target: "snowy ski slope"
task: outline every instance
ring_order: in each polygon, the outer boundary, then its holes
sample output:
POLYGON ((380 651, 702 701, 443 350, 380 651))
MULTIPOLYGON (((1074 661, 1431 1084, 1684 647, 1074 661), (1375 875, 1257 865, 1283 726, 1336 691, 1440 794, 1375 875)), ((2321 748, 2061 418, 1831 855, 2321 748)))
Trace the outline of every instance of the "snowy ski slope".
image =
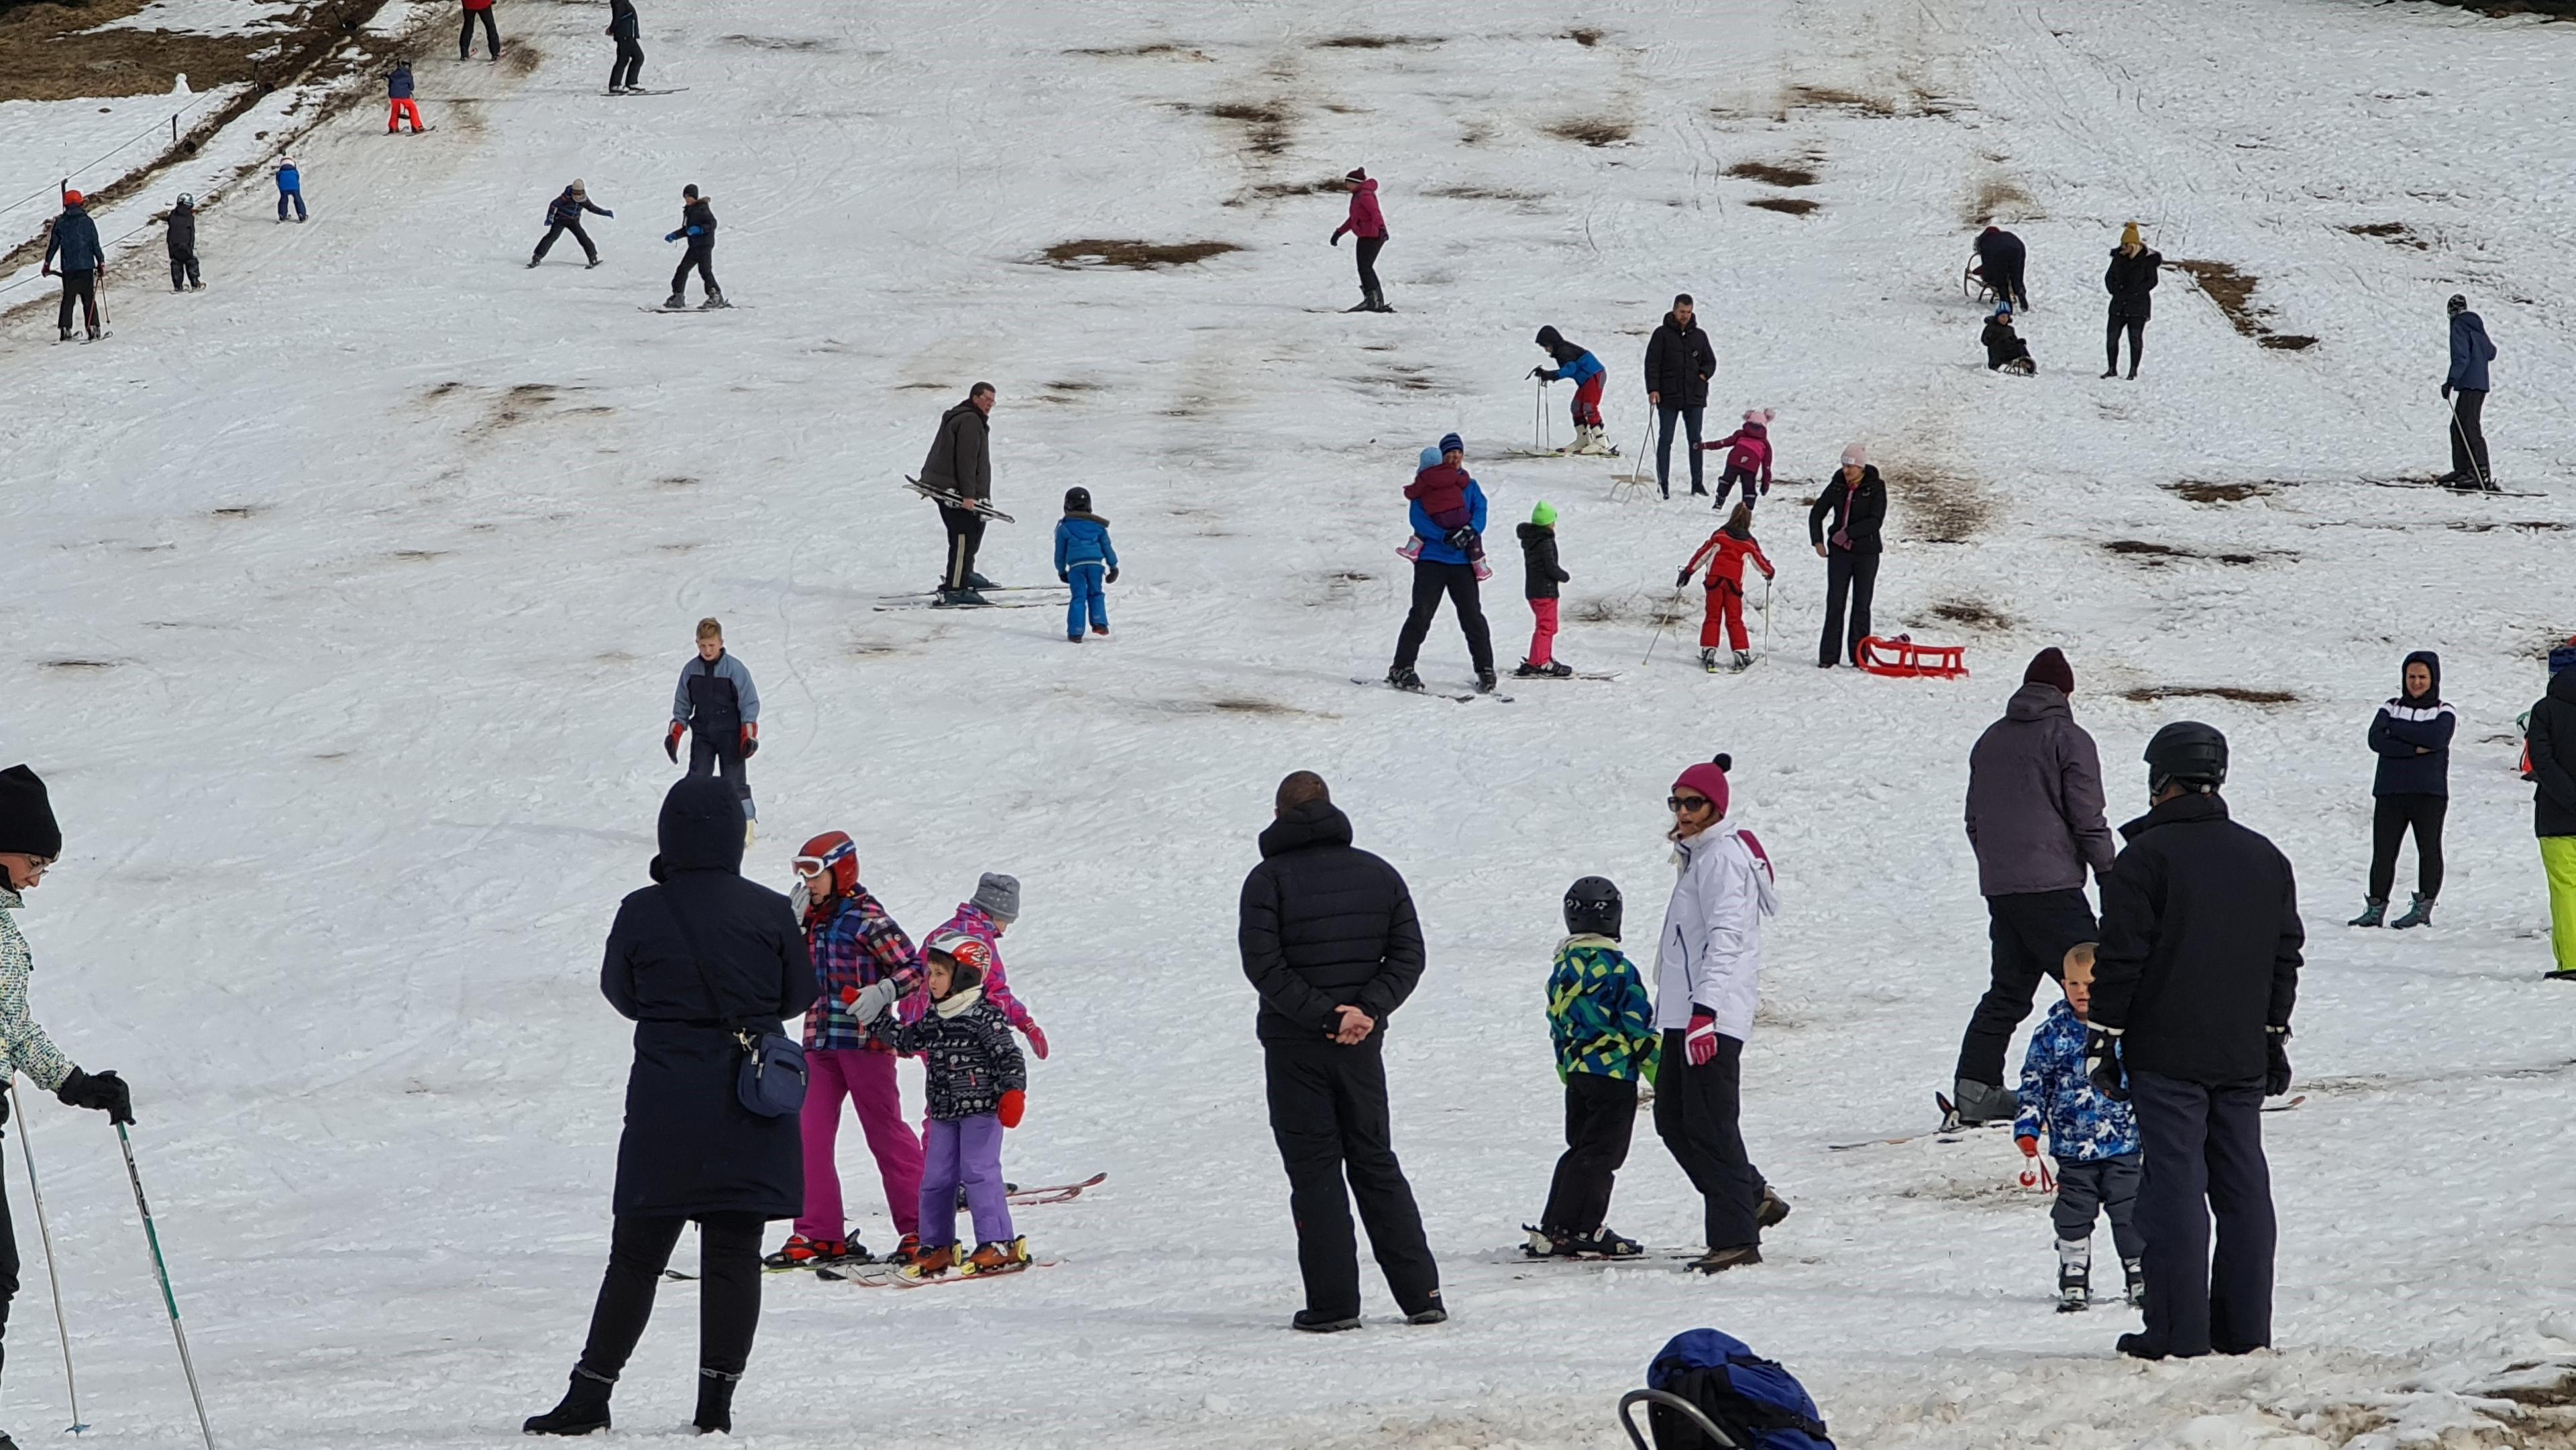
MULTIPOLYGON (((22 919, 41 965, 36 1004, 54 1035, 137 1085, 136 1132, 218 1433, 230 1445, 445 1449, 515 1443, 577 1351, 599 1271, 627 1036, 594 985, 617 897, 640 883, 671 770, 656 747, 691 623, 717 614, 762 687, 764 836, 746 869, 786 886, 798 840, 846 827, 866 879, 916 933, 937 924, 982 869, 1022 878, 1028 913, 1009 941, 1012 978, 1056 1048, 1031 1090, 1010 1174, 1110 1180, 1021 1224, 1064 1268, 984 1287, 894 1296, 774 1279, 739 1409, 747 1444, 833 1446, 1612 1446, 1609 1406, 1668 1334, 1703 1322, 1751 1339, 1807 1378, 1840 1440, 1873 1450, 2391 1445, 2509 1364, 2576 1357, 2568 1083, 2576 1002, 2536 980, 2547 964, 2527 788, 2511 775, 2513 720, 2571 622, 2569 347, 2576 28, 2355 0, 645 6, 646 84, 686 93, 611 100, 604 5, 511 0, 501 17, 526 70, 455 64, 443 25, 422 48, 420 139, 381 134, 379 102, 295 141, 313 221, 279 227, 264 187, 236 188, 201 223, 207 292, 160 292, 157 236, 108 292, 115 336, 54 346, 51 308, 11 314, 1 350, 0 761, 31 760, 53 783, 67 854, 22 919), (2267 1120, 2283 1226, 2277 1354, 2143 1368, 2110 1357, 2126 1315, 2052 1313, 2049 1230, 1999 1141, 1828 1152, 1923 1127, 1986 971, 1976 878, 1958 822, 1966 751, 2037 647, 2058 644, 2076 670, 2117 812, 2144 797, 2137 753, 2153 727, 2184 715, 2225 728, 2238 750, 2229 797, 2297 862, 2313 943, 2294 1047, 2299 1111, 2267 1120), (1594 871, 1625 887, 1632 938, 1650 945, 1667 881, 1659 803, 1679 766, 1720 748, 1780 869, 1783 913, 1748 1059, 1746 1134, 1767 1175, 1797 1203, 1766 1264, 1710 1283, 1646 1268, 1526 1269, 1507 1250, 1543 1197, 1560 1130, 1540 984, 1558 934, 1557 900, 1594 871), (1288 768, 1330 777, 1362 844, 1408 873, 1433 947, 1415 1000, 1392 1021, 1397 1138, 1441 1255, 1454 1319, 1405 1328, 1374 1279, 1361 1335, 1306 1339, 1283 1329, 1299 1302, 1284 1187, 1262 1106, 1232 905, 1288 768), (1767 405, 1784 481, 1760 514, 1781 580, 1766 659, 1738 680, 1688 662, 1694 616, 1655 647, 1653 602, 1713 522, 1703 508, 1607 501, 1610 466, 1498 456, 1527 441, 1532 333, 1550 323, 1600 352, 1611 435, 1633 452, 1644 332, 1687 289, 1713 327, 1712 422, 1767 405), (1497 577, 1485 593, 1507 671, 1526 641, 1510 532, 1541 497, 1563 510, 1567 628, 1558 648, 1617 682, 1508 685, 1464 707, 1349 684, 1384 670, 1402 610, 1400 489, 1414 452, 1464 434, 1493 502, 1497 577), (1114 639, 1069 647, 1052 607, 968 616, 873 610, 932 579, 940 546, 932 510, 901 489, 941 409, 983 377, 1000 387, 987 574, 1042 582, 1061 490, 1091 489, 1124 562, 1114 639), (2403 935, 2346 932, 2367 861, 2366 724, 2411 647, 2440 649, 2462 725, 2452 778, 2451 881, 2436 926, 2403 935), (1950 685, 1809 668, 1821 593, 1799 506, 1841 447, 1870 443, 1893 489, 1879 619, 1966 643, 1975 678, 1950 685), (2258 279, 2255 323, 2309 348, 2265 349, 2169 269, 2135 384, 2097 382, 2102 256, 2132 217, 2169 258, 2225 262, 2258 279), (2488 426, 2505 484, 2542 496, 2475 502, 2363 479, 2439 470, 2444 296, 2462 290, 2500 348, 2488 426), (2032 245, 2032 381, 1985 374, 1958 279, 1982 190, 2032 245), (1355 297, 1338 196, 1284 193, 1364 164, 1384 180, 1390 318, 1336 314, 1355 297), (682 182, 696 182, 722 219, 717 272, 741 310, 655 317, 682 182), (1231 242, 1242 250, 1163 271, 1067 270, 1038 259, 1081 237, 1231 242), (616 218, 523 271, 548 198, 578 175, 616 218), (2121 693, 2217 686, 2286 693, 2276 705, 2121 693), (1810 166, 1811 186, 1726 174, 1742 162, 1810 166), (2258 485, 2236 502, 2192 502, 2180 480, 2258 485), (1550 132, 1606 122, 1628 139, 1595 148, 1550 132)), ((93 1435, 119 1444, 192 1444, 194 1431, 108 1135, 89 1117, 31 1101, 93 1435)), ((20 1163, 7 1169, 28 1264, 0 1423, 33 1444, 67 1422, 20 1163)), ((694 1289, 675 1284, 616 1401, 622 1439, 683 1433, 694 1353, 694 1289)), ((1655 1244, 1691 1241, 1688 1185, 1642 1124, 1611 1222, 1655 1244)), ((871 1243, 890 1237, 855 1132, 842 1159, 871 1243)), ((1445 615, 1423 657, 1435 684, 1470 677, 1445 615)))

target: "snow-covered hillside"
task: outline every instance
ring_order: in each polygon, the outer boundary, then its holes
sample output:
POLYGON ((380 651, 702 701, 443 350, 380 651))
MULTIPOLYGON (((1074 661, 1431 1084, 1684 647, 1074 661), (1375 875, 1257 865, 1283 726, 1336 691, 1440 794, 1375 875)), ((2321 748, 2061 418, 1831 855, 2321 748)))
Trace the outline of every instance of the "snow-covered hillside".
MULTIPOLYGON (((2336 1446, 2514 1366, 2576 1356, 2568 1094, 2576 1000, 2538 978, 2548 964, 2527 788, 2513 775, 2514 716, 2540 691, 2539 647, 2576 627, 2576 357, 2566 328, 2576 27, 2356 0, 869 5, 834 0, 645 0, 646 83, 680 94, 608 99, 605 5, 502 0, 515 65, 456 64, 443 21, 420 52, 430 135, 383 135, 377 103, 294 140, 313 220, 278 226, 256 185, 234 189, 200 226, 207 291, 160 292, 157 232, 120 260, 112 337, 56 346, 51 303, 8 317, 0 744, 49 777, 68 848, 24 916, 41 1019, 82 1063, 135 1082, 137 1140, 218 1433, 235 1446, 515 1444, 518 1418, 545 1408, 579 1347, 607 1233, 626 1025, 598 998, 600 940, 622 893, 644 883, 671 684, 691 625, 720 616, 763 689, 762 837, 746 869, 781 888, 808 835, 843 827, 908 928, 934 925, 984 869, 1025 883, 1011 977, 1051 1037, 1010 1176, 1048 1183, 1106 1169, 1097 1193, 1020 1221, 1064 1266, 1003 1283, 912 1296, 775 1278, 738 1418, 750 1444, 1608 1446, 1614 1398, 1671 1332, 1713 1324, 1787 1361, 1848 1447, 2336 1446), (2267 1125, 2282 1210, 2278 1353, 2154 1368, 2114 1360, 2114 1312, 2058 1317, 2045 1207, 1998 1140, 1835 1153, 1826 1145, 1929 1127, 1988 947, 1958 806, 1974 739, 2030 654, 2061 646, 2120 818, 2144 808, 2139 750, 2157 724, 2184 716, 2226 729, 2239 819, 2273 834, 2301 872, 2311 945, 2293 1054, 2309 1098, 2267 1125), (1667 781, 1722 748, 1779 867, 1764 1019, 1746 1057, 1746 1137, 1796 1204, 1770 1263, 1707 1281, 1640 1267, 1530 1269, 1512 1253, 1559 1148, 1559 1110, 1540 1002, 1569 880, 1610 875, 1627 890, 1631 940, 1650 944, 1669 877, 1667 781), (1265 1120, 1233 904, 1273 785, 1313 767, 1410 878, 1433 960, 1422 989, 1392 1020, 1396 1139, 1425 1212, 1454 1319, 1408 1329, 1372 1277, 1367 1332, 1320 1339, 1285 1330, 1299 1301, 1285 1188, 1265 1120), (1542 323, 1600 351, 1611 436, 1634 451, 1643 339, 1676 290, 1697 295, 1721 360, 1710 419, 1769 405, 1785 482, 1760 514, 1781 573, 1762 664, 1712 679, 1690 661, 1688 620, 1642 664, 1672 575, 1713 521, 1703 507, 1612 500, 1603 461, 1524 461, 1542 323), (1566 659, 1616 682, 1505 683, 1513 702, 1460 705, 1350 683, 1384 673, 1402 612, 1402 497, 1415 450, 1449 429, 1496 509, 1486 598, 1507 672, 1527 627, 1507 525, 1551 499, 1563 512, 1566 659), (1116 531, 1113 641, 1068 646, 1055 607, 960 615, 876 610, 934 577, 933 509, 903 490, 938 412, 987 378, 1000 388, 986 573, 1042 583, 1065 488, 1087 486, 1116 531), (2450 883, 2432 929, 2346 932, 2367 860, 2370 760, 2362 745, 2402 654, 2441 650, 2461 718, 2450 883), (1966 644, 1974 677, 1895 683, 1809 665, 1823 567, 1803 546, 1805 486, 1869 443, 1892 484, 1891 549, 1879 585, 1882 629, 1966 644), (2169 270, 2137 382, 2099 382, 2100 272, 2120 224, 2255 282, 2245 327, 2169 270), (2504 485, 2534 496, 2466 500, 2368 479, 2445 465, 2443 297, 2464 291, 2502 353, 2487 423, 2504 485), (1963 261, 1987 205, 2030 240, 2035 379, 1984 371, 1963 261), (1316 184, 1361 164, 1384 181, 1390 316, 1357 316, 1341 210, 1316 184), (657 316, 684 182, 723 222, 716 271, 738 309, 657 316), (1159 270, 1058 266, 1043 253, 1082 238, 1238 249, 1159 270), (547 200, 576 176, 616 217, 525 271, 547 200), (1728 173, 1745 162, 1814 173, 1783 187, 1728 173)), ((94 1439, 177 1446, 194 1435, 112 1142, 90 1117, 30 1098, 94 1439)), ((29 1285, 18 1300, 2 1426, 32 1442, 67 1423, 20 1164, 9 1167, 29 1285)), ((674 1284, 617 1399, 623 1437, 680 1433, 692 1394, 694 1288, 674 1284)), ((1651 1244, 1697 1232, 1689 1186, 1642 1125, 1610 1222, 1651 1244)), ((1454 689, 1470 678, 1445 613, 1423 671, 1454 689)), ((855 1132, 843 1135, 854 1208, 876 1207, 855 1132)))

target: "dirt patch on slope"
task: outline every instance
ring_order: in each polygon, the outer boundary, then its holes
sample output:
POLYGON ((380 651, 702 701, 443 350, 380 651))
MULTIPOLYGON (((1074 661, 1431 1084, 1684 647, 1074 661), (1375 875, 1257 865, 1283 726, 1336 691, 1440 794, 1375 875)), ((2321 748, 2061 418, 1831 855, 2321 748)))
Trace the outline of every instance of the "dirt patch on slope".
POLYGON ((2152 685, 2135 687, 2120 692, 2120 698, 2135 703, 2146 703, 2185 698, 2212 698, 2263 706, 2275 706, 2297 703, 2299 697, 2292 691, 2219 685, 2152 685))
POLYGON ((2341 229, 2350 234, 2383 240, 2395 245, 2417 250, 2429 250, 2429 243, 2417 235, 2404 223, 2386 222, 2347 225, 2341 229))
POLYGON ((2152 541, 2128 539, 2106 541, 2102 546, 2108 552, 2131 559, 2150 567, 2161 567, 2175 561, 2214 562, 2231 566, 2246 566, 2260 563, 2268 559, 2295 559, 2296 555, 2281 551, 2262 554, 2247 552, 2228 552, 2213 554, 2152 541))
POLYGON ((1544 199, 1540 194, 1505 187, 1466 183, 1429 187, 1421 194, 1448 199, 1497 201, 1520 203, 1536 202, 1544 199))
POLYGON ((1427 48, 1444 43, 1444 38, 1435 36, 1348 34, 1315 41, 1316 48, 1345 49, 1427 48))
POLYGON ((1812 200, 1797 198, 1762 197, 1749 200, 1746 205, 1753 207, 1795 216, 1804 216, 1819 210, 1820 204, 1812 200))
POLYGON ((2266 322, 2271 310, 2252 301, 2260 279, 2224 261, 2202 260, 2178 260, 2170 263, 2188 274, 2216 304, 2238 332, 2268 349, 2298 351, 2314 346, 2319 339, 2310 335, 2278 333, 2266 322))
POLYGON ((1198 49, 1170 42, 1151 42, 1122 47, 1087 47, 1068 50, 1066 54, 1097 58, 1163 58, 1212 63, 1214 59, 1198 49))
POLYGON ((2002 221, 2024 221, 2037 219, 2043 215, 2034 198, 2014 179, 1999 174, 1988 176, 1973 185, 1964 197, 1960 212, 1960 220, 1967 225, 1980 227, 2002 221))
POLYGON ((2268 482, 2222 482, 2195 480, 2182 480, 2165 486, 2168 490, 2191 502, 2208 504, 2241 502, 2253 498, 2273 496, 2280 491, 2280 485, 2268 482))
POLYGON ((1544 128, 1547 134, 1592 147, 1605 147, 1626 141, 1634 132, 1633 122, 1612 118, 1592 117, 1588 118, 1569 118, 1552 123, 1544 128))
POLYGON ((1993 517, 1993 507, 1980 480, 1936 466, 1928 467, 1902 467, 1890 476, 1890 507, 1902 516, 1908 537, 1927 543, 1964 544, 1980 534, 1993 517))
POLYGON ((1801 163, 1780 164, 1746 160, 1727 167, 1724 174, 1786 188, 1797 188, 1815 185, 1819 176, 1809 165, 1801 163))
POLYGON ((2011 630, 2016 623, 2009 615, 1981 601, 1963 598, 1952 598, 1936 602, 1922 615, 1908 622, 1913 628, 1932 628, 1944 623, 1985 631, 2002 632, 2011 630))
MULTIPOLYGON (((232 35, 208 35, 124 27, 83 34, 141 11, 151 0, 85 0, 81 3, 32 3, 0 8, 0 54, 9 58, 0 71, 0 100, 63 100, 89 97, 168 96, 176 74, 187 73, 194 90, 251 78, 251 58, 306 23, 303 16, 283 16, 277 28, 232 35)), ((150 118, 138 117, 138 129, 150 118)))
POLYGON ((1242 250, 1235 244, 1212 241, 1157 243, 1140 240, 1078 239, 1049 246, 1040 256, 1052 265, 1072 269, 1107 267, 1147 270, 1200 263, 1211 257, 1242 250))
POLYGON ((1256 156, 1274 156, 1284 153, 1291 143, 1294 115, 1284 103, 1227 102, 1203 107, 1203 113, 1214 118, 1239 123, 1244 129, 1244 149, 1256 156))

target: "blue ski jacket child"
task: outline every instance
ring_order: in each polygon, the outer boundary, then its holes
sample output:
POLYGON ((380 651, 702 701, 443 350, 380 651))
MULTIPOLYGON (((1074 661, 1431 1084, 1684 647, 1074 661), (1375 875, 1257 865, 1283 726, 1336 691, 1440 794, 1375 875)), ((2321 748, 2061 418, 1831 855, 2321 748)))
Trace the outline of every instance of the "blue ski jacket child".
POLYGON ((2029 1041, 2020 1086, 2021 1111, 2014 1125, 2015 1137, 2040 1137, 2044 1127, 2050 1153, 2062 1162, 2091 1162, 2138 1153, 2142 1147, 2131 1103, 2105 1097, 2085 1073, 2083 1054, 2089 1028, 2063 999, 2055 1004, 2029 1041))
POLYGON ((1060 520, 1055 531, 1055 570, 1061 578, 1075 565, 1100 564, 1112 569, 1118 568, 1118 559, 1109 537, 1107 520, 1092 514, 1067 514, 1060 520))

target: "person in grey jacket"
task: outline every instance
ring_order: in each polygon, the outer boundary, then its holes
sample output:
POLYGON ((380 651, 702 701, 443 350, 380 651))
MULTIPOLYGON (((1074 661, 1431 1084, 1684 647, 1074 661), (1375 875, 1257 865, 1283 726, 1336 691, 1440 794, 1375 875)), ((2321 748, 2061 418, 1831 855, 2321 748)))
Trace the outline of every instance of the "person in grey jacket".
POLYGON ((937 504, 948 535, 948 550, 937 602, 943 605, 980 605, 988 603, 977 591, 997 586, 974 569, 986 521, 975 505, 990 499, 989 417, 997 397, 992 383, 978 382, 971 386, 969 397, 944 412, 918 479, 923 486, 962 501, 961 505, 937 504))
POLYGON ((2068 948, 2097 938, 2097 924, 2083 891, 2088 866, 2098 881, 2111 867, 2117 850, 2107 821, 2098 754, 2093 739, 2073 719, 2069 702, 2074 683, 2070 664, 2056 647, 2035 655, 2003 718, 1987 729, 1971 752, 1965 819, 1990 917, 1991 979, 1966 1028, 1954 1075, 1954 1106, 1963 1124, 2007 1120, 2020 1109, 2016 1095, 2002 1086, 2006 1051, 2012 1034, 2026 1016, 2041 977, 2058 978, 2068 948))
POLYGON ((682 667, 666 737, 666 752, 676 765, 678 743, 684 731, 691 734, 690 776, 718 773, 734 789, 744 815, 746 844, 755 836, 757 811, 748 782, 745 762, 758 751, 760 702, 751 675, 741 661, 726 651, 720 621, 710 618, 700 620, 696 632, 697 653, 682 667))
POLYGON ((2450 364, 2441 395, 2453 402, 2454 414, 2451 430, 2452 469, 2441 481, 2455 487, 2495 491, 2482 424, 2482 409, 2490 387, 2489 363, 2498 355, 2478 314, 2469 310, 2465 296, 2454 293, 2446 303, 2450 319, 2450 364))

